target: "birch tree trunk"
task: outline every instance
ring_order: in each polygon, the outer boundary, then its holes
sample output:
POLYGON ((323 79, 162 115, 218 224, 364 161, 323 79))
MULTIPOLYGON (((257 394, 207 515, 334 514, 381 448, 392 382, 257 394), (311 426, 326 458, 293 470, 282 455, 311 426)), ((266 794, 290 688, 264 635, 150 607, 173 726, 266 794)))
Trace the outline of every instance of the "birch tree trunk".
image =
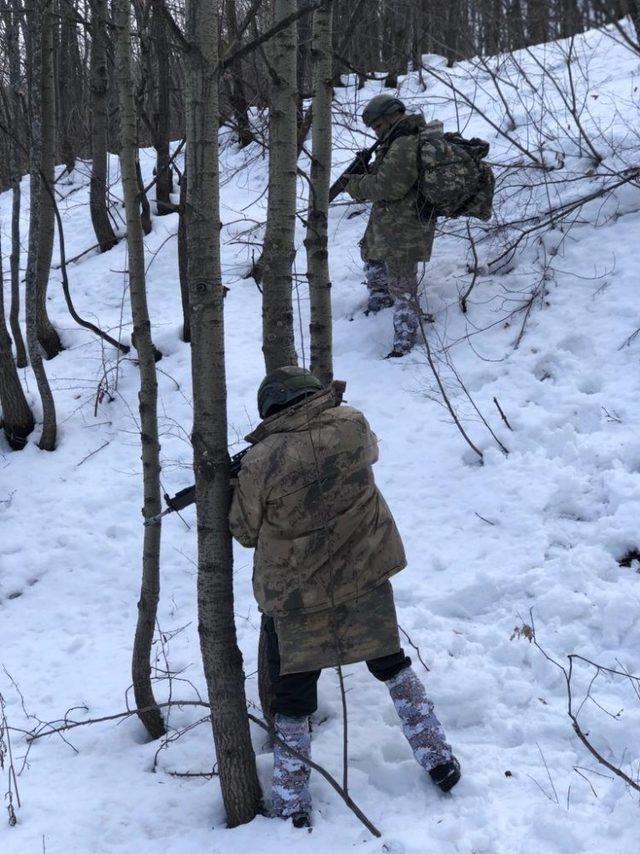
MULTIPOLYGON (((296 23, 277 33, 270 43, 271 96, 269 118, 269 188, 267 218, 262 261, 264 266, 263 287, 263 350, 267 373, 282 366, 297 364, 293 326, 292 289, 292 267, 295 254, 294 242, 296 203, 297 139, 296 113, 296 23)), ((296 0, 274 0, 274 24, 296 11, 296 0)))
MULTIPOLYGON (((34 78, 33 87, 41 86, 41 163, 42 180, 47 182, 53 189, 55 176, 56 132, 55 87, 53 53, 54 53, 52 0, 40 0, 41 17, 41 43, 42 59, 40 80, 34 78)), ((36 319, 38 340, 48 359, 54 358, 62 349, 59 337, 49 318, 47 308, 47 295, 53 247, 55 227, 53 201, 39 181, 38 188, 40 195, 40 222, 38 236, 36 264, 36 319)), ((32 44, 34 52, 39 46, 34 39, 32 44)))
MULTIPOLYGON (((157 424, 157 382, 154 351, 146 295, 143 234, 140 220, 136 163, 137 128, 133 94, 130 46, 130 0, 117 0, 114 4, 114 27, 116 35, 116 76, 118 85, 120 108, 120 162, 126 214, 129 263, 129 288, 134 332, 140 372, 139 410, 141 435, 144 503, 143 515, 147 518, 161 513, 160 466, 160 449, 157 424)), ((160 591, 160 552, 161 526, 159 522, 144 528, 142 579, 132 660, 132 680, 138 716, 152 738, 157 738, 166 733, 162 716, 156 705, 151 680, 150 657, 160 591)))
POLYGON ((9 68, 10 105, 13 135, 10 141, 10 165, 12 196, 12 233, 10 263, 11 285, 10 326, 16 353, 16 364, 19 369, 28 365, 25 346, 19 321, 20 299, 20 218, 21 196, 21 163, 20 132, 23 125, 20 98, 21 75, 19 45, 19 13, 15 4, 10 12, 11 20, 6 19, 7 45, 9 68))
POLYGON ((101 252, 106 252, 118 243, 109 218, 107 204, 107 170, 108 156, 107 149, 108 79, 106 43, 107 0, 90 0, 91 18, 90 90, 91 104, 91 147, 92 167, 90 185, 90 208, 91 218, 97 241, 101 252))
POLYGON ((4 308, 3 277, 2 265, 0 262, 0 407, 2 411, 1 423, 9 445, 16 450, 22 449, 26 444, 26 437, 32 432, 34 425, 34 419, 22 389, 13 357, 10 337, 6 327, 4 308))
POLYGON ((218 58, 218 9, 216 0, 188 0, 186 7, 186 36, 192 47, 187 56, 187 180, 186 219, 194 413, 193 435, 198 537, 198 605, 200 641, 211 709, 211 717, 222 795, 230 827, 253 820, 260 805, 260 792, 247 715, 242 657, 237 644, 233 604, 232 544, 228 524, 230 492, 227 444, 226 391, 223 311, 223 289, 221 281, 218 152, 219 79, 216 69, 218 58))
POLYGON ((331 108, 332 98, 332 23, 333 7, 332 0, 328 0, 314 12, 312 52, 313 66, 312 154, 310 178, 308 222, 305 243, 307 254, 307 273, 309 284, 311 320, 310 324, 311 352, 310 369, 325 386, 333 379, 332 346, 331 282, 329 276, 327 230, 332 142, 331 108))
POLYGON ((41 87, 42 67, 42 24, 48 4, 47 0, 29 0, 27 7, 27 28, 29 32, 31 76, 30 87, 30 182, 31 188, 27 267, 25 277, 27 346, 32 369, 34 373, 42 404, 43 416, 43 426, 39 447, 50 452, 55 449, 57 428, 55 405, 44 367, 38 336, 37 318, 38 314, 38 301, 36 268, 37 264, 40 229, 41 197, 46 194, 41 185, 43 136, 42 131, 42 91, 41 87))

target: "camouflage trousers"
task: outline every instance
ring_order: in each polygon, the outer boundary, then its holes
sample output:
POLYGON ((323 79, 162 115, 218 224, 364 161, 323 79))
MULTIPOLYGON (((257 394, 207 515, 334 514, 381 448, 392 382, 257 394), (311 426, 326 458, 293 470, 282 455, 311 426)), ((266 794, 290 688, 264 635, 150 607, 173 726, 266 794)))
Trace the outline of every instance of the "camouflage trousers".
POLYGON ((275 817, 289 818, 302 813, 310 814, 311 808, 311 797, 309 789, 310 767, 305 763, 303 758, 310 758, 311 749, 309 720, 308 716, 292 717, 281 714, 275 714, 275 733, 280 740, 297 752, 298 756, 291 755, 278 740, 274 740, 274 761, 272 791, 272 812, 275 817))
POLYGON ((394 330, 393 349, 405 353, 410 351, 415 343, 419 326, 419 308, 417 294, 417 264, 413 262, 404 263, 398 262, 392 263, 376 260, 364 259, 365 283, 369 292, 367 313, 376 313, 383 308, 394 306, 393 322, 394 330))
MULTIPOLYGON (((417 761, 427 772, 452 760, 452 750, 446 739, 442 725, 435 714, 433 702, 427 696, 423 685, 402 653, 367 663, 374 676, 386 684, 401 722, 403 732, 417 761)), ((275 719, 276 735, 298 753, 297 757, 289 753, 276 741, 274 745, 274 761, 272 795, 272 815, 287 818, 304 813, 309 814, 311 809, 311 798, 309 788, 310 767, 304 760, 311 758, 311 747, 308 715, 291 716, 276 712, 275 719)), ((321 672, 317 671, 309 674, 296 674, 288 679, 296 679, 302 689, 306 680, 312 680, 314 687, 321 672)), ((302 699, 300 707, 304 707, 305 703, 302 699)), ((315 709, 315 701, 310 708, 315 709)))
POLYGON ((446 740, 444 730, 434 711, 434 704, 426 694, 424 686, 415 673, 412 667, 406 667, 386 682, 397 713, 401 721, 403 732, 408 741, 417 762, 427 771, 452 760, 452 750, 446 740))

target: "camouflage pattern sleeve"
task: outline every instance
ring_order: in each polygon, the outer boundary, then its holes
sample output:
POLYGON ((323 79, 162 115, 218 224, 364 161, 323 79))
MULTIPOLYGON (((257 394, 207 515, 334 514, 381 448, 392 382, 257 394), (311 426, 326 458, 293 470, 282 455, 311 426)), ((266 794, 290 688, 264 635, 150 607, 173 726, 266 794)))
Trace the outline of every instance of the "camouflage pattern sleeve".
POLYGON ((234 538, 243 546, 249 548, 256 546, 263 517, 264 499, 264 485, 263 468, 256 452, 250 452, 245 458, 239 473, 233 496, 229 517, 229 527, 234 538))
POLYGON ((417 144, 418 136, 401 136, 393 142, 381 163, 379 168, 370 174, 349 176, 346 190, 356 201, 397 201, 406 196, 418 179, 417 144))

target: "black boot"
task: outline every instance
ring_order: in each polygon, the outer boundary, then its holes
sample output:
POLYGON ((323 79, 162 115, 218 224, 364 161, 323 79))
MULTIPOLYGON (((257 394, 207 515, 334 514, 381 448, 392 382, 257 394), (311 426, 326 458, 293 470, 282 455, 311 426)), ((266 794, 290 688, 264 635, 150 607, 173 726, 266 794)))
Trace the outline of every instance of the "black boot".
POLYGON ((305 811, 300 811, 291 816, 292 823, 294 827, 298 829, 302 829, 306 828, 310 831, 312 826, 311 823, 311 818, 309 813, 305 811))
POLYGON ((437 766, 429 771, 432 781, 444 792, 448 792, 455 786, 460 779, 461 775, 460 764, 456 757, 453 755, 451 761, 437 766))

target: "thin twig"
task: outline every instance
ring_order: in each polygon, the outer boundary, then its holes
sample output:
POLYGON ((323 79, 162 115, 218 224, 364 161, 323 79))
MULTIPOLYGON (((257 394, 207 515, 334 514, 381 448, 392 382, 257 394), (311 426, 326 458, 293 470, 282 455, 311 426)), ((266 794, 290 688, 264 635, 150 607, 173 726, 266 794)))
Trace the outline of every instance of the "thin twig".
MULTIPOLYGON (((478 456, 481 461, 483 460, 483 454, 470 438, 464 429, 450 401, 435 365, 431 349, 427 337, 419 306, 416 304, 419 325, 429 364, 435 378, 444 402, 456 426, 469 446, 478 456)), ((417 297, 414 301, 417 303, 417 297)))
POLYGON ((109 445, 111 440, 107 440, 109 441, 104 442, 101 446, 90 453, 86 456, 79 462, 76 464, 76 468, 80 466, 87 460, 109 445))
POLYGON ((509 430, 514 431, 508 420, 498 401, 497 397, 493 396, 493 401, 499 412, 502 419, 509 430))

